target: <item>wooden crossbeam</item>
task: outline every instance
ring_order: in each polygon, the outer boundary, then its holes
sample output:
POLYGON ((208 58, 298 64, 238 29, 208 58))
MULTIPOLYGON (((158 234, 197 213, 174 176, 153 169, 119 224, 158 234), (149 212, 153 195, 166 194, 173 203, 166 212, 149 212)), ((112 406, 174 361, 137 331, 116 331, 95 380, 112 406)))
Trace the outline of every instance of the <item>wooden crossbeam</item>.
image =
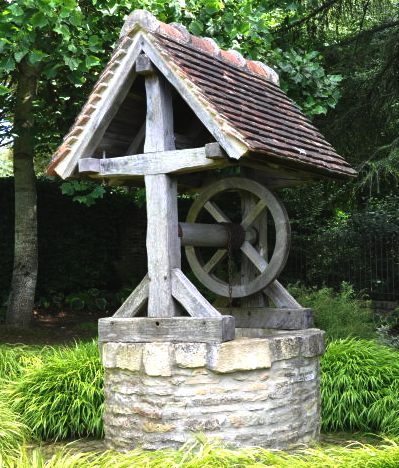
POLYGON ((232 315, 235 319, 235 324, 237 328, 253 328, 291 330, 299 330, 313 327, 313 319, 311 309, 305 308, 291 308, 293 309, 283 308, 253 307, 246 307, 234 308, 222 307, 218 309, 222 314, 232 315))
POLYGON ((95 158, 84 158, 79 161, 79 173, 84 173, 95 174, 102 178, 112 177, 141 177, 146 175, 165 174, 180 174, 226 167, 231 165, 226 157, 219 157, 217 151, 210 153, 206 147, 190 149, 165 151, 157 151, 148 153, 101 159, 95 158))

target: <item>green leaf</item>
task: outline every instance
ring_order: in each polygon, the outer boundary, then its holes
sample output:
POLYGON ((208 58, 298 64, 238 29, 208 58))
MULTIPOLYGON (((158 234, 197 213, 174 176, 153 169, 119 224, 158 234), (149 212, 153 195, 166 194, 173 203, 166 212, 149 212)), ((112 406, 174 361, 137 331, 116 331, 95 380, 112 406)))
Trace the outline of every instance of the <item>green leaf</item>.
POLYGON ((90 55, 86 57, 85 62, 87 68, 89 69, 96 66, 100 64, 100 60, 99 58, 92 55, 90 55))
POLYGON ((40 50, 36 49, 33 49, 29 54, 29 55, 28 59, 31 64, 34 65, 41 62, 42 61, 46 58, 50 56, 49 55, 40 50))
POLYGON ((36 27, 41 28, 47 25, 48 23, 46 16, 41 12, 39 12, 41 11, 37 12, 32 16, 30 21, 33 27, 36 27))
POLYGON ((201 35, 204 29, 204 24, 199 21, 196 20, 191 23, 189 28, 192 34, 197 35, 201 35))
POLYGON ((24 12, 22 8, 18 5, 16 3, 12 3, 8 8, 12 15, 16 17, 23 16, 24 12))
POLYGON ((11 71, 14 70, 15 66, 15 62, 13 57, 9 56, 10 57, 5 57, 1 59, 0 60, 0 73, 2 72, 6 73, 11 71))
POLYGON ((20 51, 16 51, 14 54, 15 61, 16 63, 20 63, 22 59, 28 52, 27 50, 22 50, 20 51))
POLYGON ((0 86, 0 96, 1 96, 11 93, 11 91, 8 87, 1 85, 0 86))
POLYGON ((77 69, 80 63, 80 61, 78 58, 70 56, 71 57, 65 56, 64 58, 64 62, 72 71, 77 69))

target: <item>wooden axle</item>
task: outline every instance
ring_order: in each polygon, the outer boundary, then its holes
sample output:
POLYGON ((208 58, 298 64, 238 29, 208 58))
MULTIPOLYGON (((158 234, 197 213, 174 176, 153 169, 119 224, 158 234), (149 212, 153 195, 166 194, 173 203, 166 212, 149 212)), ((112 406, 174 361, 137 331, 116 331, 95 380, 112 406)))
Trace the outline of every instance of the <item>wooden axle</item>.
POLYGON ((183 246, 227 248, 230 241, 232 249, 239 249, 244 242, 247 241, 252 244, 256 242, 258 235, 256 229, 250 228, 246 231, 242 228, 240 224, 227 223, 223 224, 187 223, 179 223, 179 236, 181 239, 181 243, 183 246))

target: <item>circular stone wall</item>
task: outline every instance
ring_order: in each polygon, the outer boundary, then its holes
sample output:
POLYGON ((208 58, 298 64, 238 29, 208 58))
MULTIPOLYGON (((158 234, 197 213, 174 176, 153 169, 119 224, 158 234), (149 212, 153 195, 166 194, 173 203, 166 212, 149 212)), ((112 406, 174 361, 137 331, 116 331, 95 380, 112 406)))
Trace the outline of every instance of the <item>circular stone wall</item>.
MULTIPOLYGON (((232 341, 217 344, 156 342, 150 343, 131 343, 109 342, 102 344, 102 357, 105 370, 105 412, 104 417, 106 442, 109 448, 125 451, 140 447, 144 449, 177 448, 194 437, 195 433, 203 433, 210 439, 216 438, 234 447, 256 446, 286 449, 318 439, 320 424, 320 374, 319 359, 324 350, 323 333, 318 328, 297 331, 274 331, 261 338, 238 338, 232 341)), ((237 334, 244 335, 245 331, 237 329, 237 334)), ((259 330, 258 335, 266 334, 259 330)))

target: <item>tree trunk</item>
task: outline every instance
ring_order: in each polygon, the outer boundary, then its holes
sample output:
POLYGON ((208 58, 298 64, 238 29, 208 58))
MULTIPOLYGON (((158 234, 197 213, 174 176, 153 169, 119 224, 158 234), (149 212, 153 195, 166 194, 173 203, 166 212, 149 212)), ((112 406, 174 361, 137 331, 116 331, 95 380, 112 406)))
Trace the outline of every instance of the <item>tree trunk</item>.
POLYGON ((33 102, 36 96, 37 77, 35 69, 23 60, 19 68, 14 117, 14 131, 16 135, 13 148, 14 167, 15 223, 14 263, 12 280, 6 319, 7 325, 18 328, 28 328, 31 324, 37 278, 38 258, 37 219, 37 205, 36 182, 33 161, 34 157, 33 112, 33 102))

